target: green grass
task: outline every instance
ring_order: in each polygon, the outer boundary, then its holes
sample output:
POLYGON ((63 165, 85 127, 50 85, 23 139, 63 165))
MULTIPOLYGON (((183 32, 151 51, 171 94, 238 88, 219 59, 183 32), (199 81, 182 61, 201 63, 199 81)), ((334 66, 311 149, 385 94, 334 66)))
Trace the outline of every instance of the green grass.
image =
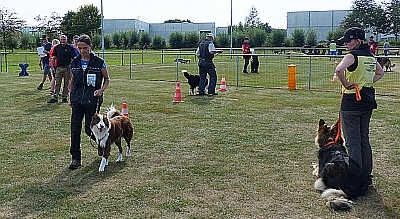
MULTIPOLYGON (((134 80, 129 80, 129 68, 108 64, 112 80, 106 92, 102 111, 111 104, 121 107, 122 102, 127 102, 130 116, 135 126, 135 134, 132 146, 132 156, 117 165, 117 148, 113 146, 109 164, 103 173, 97 172, 100 161, 96 149, 91 147, 88 137, 82 134, 83 166, 77 170, 71 171, 67 168, 71 158, 69 154, 70 134, 69 124, 71 109, 65 104, 47 104, 48 90, 35 90, 42 76, 39 70, 32 70, 29 77, 17 77, 18 71, 0 74, 0 104, 2 129, 0 133, 0 183, 0 218, 399 218, 400 212, 399 169, 400 164, 399 137, 399 96, 377 96, 379 107, 374 113, 371 123, 371 140, 374 158, 374 179, 376 191, 358 199, 353 212, 332 212, 313 188, 314 179, 311 163, 316 161, 317 147, 313 144, 319 118, 323 118, 332 124, 338 116, 339 96, 337 92, 309 92, 303 89, 288 92, 283 81, 267 79, 267 68, 260 74, 241 79, 273 83, 282 90, 243 86, 236 89, 232 81, 236 67, 229 63, 218 71, 219 76, 225 72, 228 76, 228 92, 212 97, 188 96, 188 85, 182 82, 183 103, 177 104, 172 103, 175 87, 176 70, 173 65, 151 64, 134 66, 134 80)), ((181 67, 196 70, 194 64, 181 67)), ((284 69, 275 74, 286 74, 284 69)))

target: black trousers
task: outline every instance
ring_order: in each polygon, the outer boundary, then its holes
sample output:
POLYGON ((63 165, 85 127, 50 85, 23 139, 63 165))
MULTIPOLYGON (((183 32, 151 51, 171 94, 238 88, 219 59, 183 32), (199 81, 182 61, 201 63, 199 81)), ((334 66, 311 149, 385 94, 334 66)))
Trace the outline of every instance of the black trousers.
POLYGON ((244 61, 244 66, 243 71, 246 72, 247 72, 248 64, 249 66, 249 61, 251 57, 252 56, 243 56, 245 63, 244 61))
POLYGON ((91 135, 90 125, 93 116, 96 112, 96 107, 87 107, 74 105, 72 106, 71 123, 71 139, 70 154, 72 155, 72 159, 81 160, 81 151, 80 149, 81 137, 82 121, 84 117, 85 119, 85 131, 86 135, 90 137, 91 135))

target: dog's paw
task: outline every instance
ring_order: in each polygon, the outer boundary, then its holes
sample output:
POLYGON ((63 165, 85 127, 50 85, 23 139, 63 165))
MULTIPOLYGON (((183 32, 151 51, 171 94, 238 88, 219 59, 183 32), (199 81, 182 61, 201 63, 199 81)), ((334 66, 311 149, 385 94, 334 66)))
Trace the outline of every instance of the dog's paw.
POLYGON ((122 157, 123 157, 122 153, 119 153, 118 159, 116 161, 117 163, 122 162, 122 157))
POLYGON ((126 157, 130 157, 131 155, 130 149, 128 148, 127 147, 126 156, 126 157))
POLYGON ((109 164, 108 163, 107 159, 103 157, 100 164, 99 168, 99 172, 104 172, 105 166, 109 164))
POLYGON ((312 175, 316 176, 317 177, 318 177, 319 167, 317 163, 312 163, 313 171, 312 170, 312 175))

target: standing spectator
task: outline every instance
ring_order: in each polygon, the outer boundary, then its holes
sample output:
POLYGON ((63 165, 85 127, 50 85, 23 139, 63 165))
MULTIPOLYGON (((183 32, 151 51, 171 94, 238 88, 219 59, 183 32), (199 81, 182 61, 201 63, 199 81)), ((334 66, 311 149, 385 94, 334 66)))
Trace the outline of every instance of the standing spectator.
POLYGON ((336 68, 336 73, 342 84, 343 88, 343 93, 340 110, 340 118, 342 129, 349 155, 359 166, 363 171, 364 176, 368 181, 370 187, 373 187, 372 178, 372 152, 369 140, 369 131, 370 121, 373 109, 377 108, 375 97, 375 90, 373 87, 374 83, 381 79, 385 73, 370 51, 368 44, 364 43, 365 37, 365 33, 363 29, 357 27, 353 27, 345 31, 344 36, 340 39, 344 44, 348 52, 336 68), (356 85, 359 89, 360 93, 360 98, 357 95, 356 85))
POLYGON ((370 41, 369 39, 368 45, 370 49, 370 50, 374 55, 378 55, 378 46, 376 42, 374 40, 374 36, 370 36, 370 41))
MULTIPOLYGON (((51 81, 50 92, 51 95, 54 95, 55 83, 55 73, 57 65, 57 62, 55 58, 51 55, 49 61, 49 65, 51 69, 52 79, 51 81)), ((56 45, 60 44, 60 41, 57 39, 53 39, 52 43, 52 47, 49 54, 53 54, 54 49, 56 45)))
MULTIPOLYGON (((334 60, 336 61, 337 49, 337 45, 335 41, 333 39, 329 45, 329 55, 332 56, 334 56, 334 60)), ((331 61, 331 57, 330 58, 331 61)))
POLYGON ((71 45, 74 49, 76 55, 79 55, 79 51, 77 47, 77 42, 79 38, 79 36, 78 35, 74 35, 73 38, 73 44, 71 45))
POLYGON ((389 44, 388 39, 386 39, 384 44, 383 45, 384 51, 384 55, 387 56, 390 49, 390 42, 389 44))
MULTIPOLYGON (((81 164, 81 152, 80 147, 82 123, 83 118, 85 117, 85 133, 89 136, 91 136, 90 124, 93 116, 99 110, 103 100, 103 94, 109 83, 109 75, 104 60, 91 53, 91 47, 92 45, 90 37, 86 35, 81 35, 77 41, 77 47, 80 54, 71 61, 71 80, 69 84, 70 92, 71 90, 69 104, 72 108, 71 121, 71 140, 70 153, 73 159, 68 169, 77 169, 81 164)), ((103 153, 100 146, 99 148, 99 155, 103 153)))
POLYGON ((197 55, 199 59, 199 64, 198 62, 199 68, 200 81, 199 84, 199 95, 206 95, 205 91, 207 74, 208 72, 210 78, 210 82, 208 86, 208 94, 211 95, 217 95, 217 93, 215 92, 217 77, 215 66, 212 60, 214 57, 214 55, 218 53, 213 43, 213 34, 211 33, 207 33, 206 35, 206 39, 202 42, 200 44, 196 51, 196 55, 197 55))
POLYGON ((67 104, 68 86, 70 78, 70 64, 71 60, 75 57, 75 53, 73 47, 67 43, 67 35, 60 35, 60 44, 55 47, 53 53, 51 54, 57 61, 57 66, 55 76, 55 85, 54 94, 52 98, 47 103, 57 103, 62 81, 64 81, 64 84, 62 94, 62 102, 67 104))
POLYGON ((43 85, 46 80, 47 76, 49 78, 50 84, 51 82, 53 77, 52 76, 49 63, 50 56, 50 52, 52 45, 48 40, 47 36, 45 35, 43 35, 41 39, 43 40, 43 42, 42 46, 44 47, 44 51, 43 52, 47 55, 43 57, 41 57, 41 63, 43 67, 43 75, 42 80, 38 87, 37 88, 38 90, 42 90, 43 89, 43 85))
POLYGON ((251 57, 250 54, 251 54, 249 42, 249 38, 245 36, 244 41, 242 45, 242 53, 244 54, 243 56, 244 60, 245 60, 243 69, 243 73, 248 73, 247 68, 249 64, 249 61, 251 57))

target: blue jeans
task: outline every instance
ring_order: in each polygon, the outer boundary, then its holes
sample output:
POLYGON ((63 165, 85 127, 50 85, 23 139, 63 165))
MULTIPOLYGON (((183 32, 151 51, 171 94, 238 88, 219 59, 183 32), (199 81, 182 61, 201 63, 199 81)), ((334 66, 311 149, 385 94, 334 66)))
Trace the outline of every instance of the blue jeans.
POLYGON ((215 68, 201 67, 199 67, 199 74, 200 78, 199 89, 199 94, 205 94, 206 81, 207 73, 209 74, 210 80, 208 87, 208 94, 212 94, 215 93, 216 84, 217 80, 217 76, 215 68))
POLYGON ((369 140, 369 131, 370 119, 372 114, 372 110, 365 110, 361 111, 341 111, 340 116, 342 129, 349 155, 361 168, 365 177, 369 180, 369 183, 372 183, 372 166, 373 166, 371 146, 369 140))

